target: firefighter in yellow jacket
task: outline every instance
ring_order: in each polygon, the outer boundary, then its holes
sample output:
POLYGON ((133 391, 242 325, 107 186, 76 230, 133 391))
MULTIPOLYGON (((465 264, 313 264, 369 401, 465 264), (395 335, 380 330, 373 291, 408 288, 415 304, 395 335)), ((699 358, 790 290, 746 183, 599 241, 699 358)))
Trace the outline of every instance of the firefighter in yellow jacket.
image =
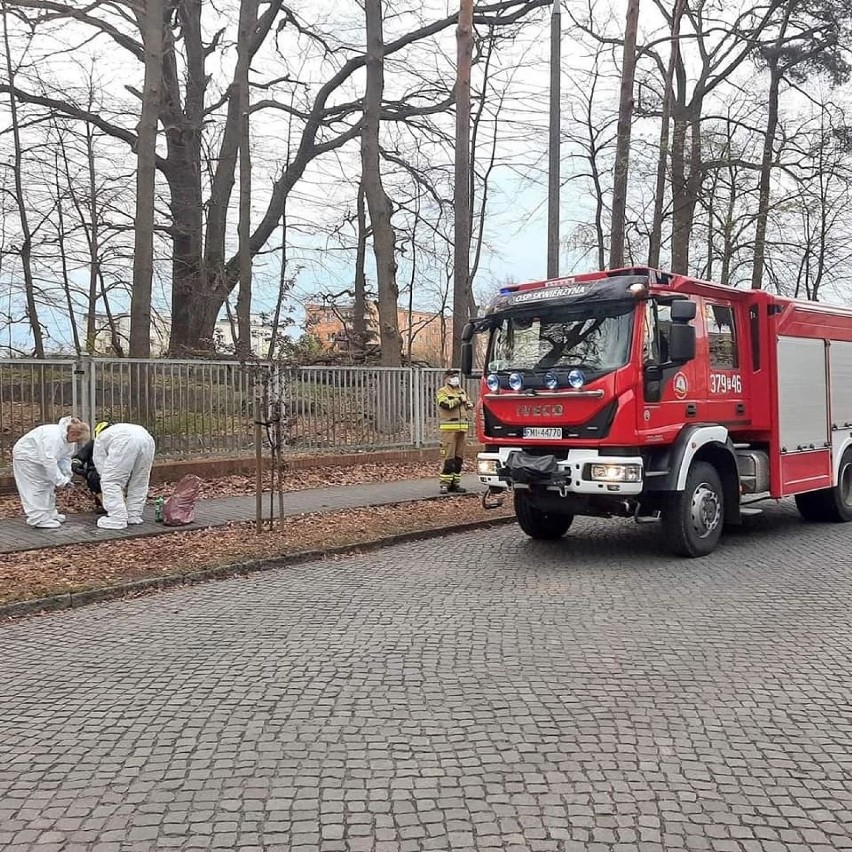
POLYGON ((469 426, 469 411, 474 408, 461 385, 459 370, 450 369, 446 371, 444 385, 437 390, 436 400, 439 418, 440 450, 443 465, 440 477, 440 493, 463 493, 467 490, 460 486, 466 439, 469 426))

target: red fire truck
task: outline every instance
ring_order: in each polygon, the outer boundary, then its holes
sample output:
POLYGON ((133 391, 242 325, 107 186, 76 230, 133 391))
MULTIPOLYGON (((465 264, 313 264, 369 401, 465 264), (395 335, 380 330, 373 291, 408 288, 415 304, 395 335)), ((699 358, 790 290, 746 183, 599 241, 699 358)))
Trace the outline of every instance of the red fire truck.
POLYGON ((852 521, 852 310, 776 297, 763 291, 739 290, 646 268, 628 268, 505 287, 484 312, 464 329, 461 371, 473 376, 474 350, 485 351, 477 431, 485 450, 477 457, 478 473, 492 500, 512 490, 518 525, 533 539, 556 539, 566 534, 575 516, 632 517, 639 521, 660 521, 664 538, 677 554, 694 557, 709 554, 718 543, 724 526, 740 524, 744 515, 759 513, 754 502, 793 496, 803 518, 814 523, 852 521))

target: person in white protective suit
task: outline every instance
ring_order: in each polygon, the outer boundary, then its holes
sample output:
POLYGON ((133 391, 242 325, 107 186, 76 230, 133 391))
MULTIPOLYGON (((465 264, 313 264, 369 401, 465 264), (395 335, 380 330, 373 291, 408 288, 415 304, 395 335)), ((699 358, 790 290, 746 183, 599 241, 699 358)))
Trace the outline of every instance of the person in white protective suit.
POLYGON ((147 500, 150 476, 155 454, 155 441, 148 431, 140 425, 123 423, 98 423, 95 428, 93 462, 100 475, 103 508, 108 514, 98 519, 98 528, 118 530, 143 523, 142 514, 147 500))
POLYGON ((13 473, 28 525, 42 529, 58 529, 66 518, 56 510, 55 489, 72 485, 71 457, 77 452, 79 442, 88 441, 90 432, 89 426, 78 418, 64 417, 56 424, 46 424, 35 428, 20 438, 13 447, 13 473))

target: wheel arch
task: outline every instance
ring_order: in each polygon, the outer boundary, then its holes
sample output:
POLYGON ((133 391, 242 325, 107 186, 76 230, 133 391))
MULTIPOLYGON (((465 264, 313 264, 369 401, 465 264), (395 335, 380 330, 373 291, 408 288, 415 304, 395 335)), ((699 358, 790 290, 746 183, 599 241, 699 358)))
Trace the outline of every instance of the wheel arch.
POLYGON ((674 442, 668 446, 657 448, 653 451, 648 461, 646 490, 664 492, 683 491, 691 464, 697 453, 710 443, 729 447, 733 456, 733 446, 730 442, 727 429, 723 426, 716 424, 690 424, 682 428, 674 442))
POLYGON ((722 481, 726 524, 736 524, 740 522, 740 494, 739 477, 734 446, 729 437, 726 427, 716 424, 690 424, 682 429, 673 444, 659 450, 650 457, 648 468, 649 474, 646 489, 649 493, 664 493, 680 492, 684 490, 690 469, 696 461, 706 461, 716 469, 722 481))
POLYGON ((833 485, 838 486, 840 479, 840 470, 844 455, 852 448, 852 433, 846 439, 836 444, 832 449, 833 456, 832 460, 833 468, 833 485))
POLYGON ((702 461, 711 464, 719 475, 722 483, 724 502, 724 522, 729 525, 735 525, 741 523, 740 502, 740 484, 735 452, 729 440, 724 444, 717 442, 710 442, 704 445, 696 452, 689 465, 702 461))

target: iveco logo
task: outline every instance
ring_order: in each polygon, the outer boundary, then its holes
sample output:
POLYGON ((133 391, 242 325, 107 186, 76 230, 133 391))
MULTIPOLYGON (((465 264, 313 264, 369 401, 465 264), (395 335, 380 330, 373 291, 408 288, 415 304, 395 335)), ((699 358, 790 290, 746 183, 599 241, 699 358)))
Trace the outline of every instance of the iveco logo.
POLYGON ((565 410, 561 404, 552 405, 546 404, 544 405, 521 405, 517 406, 516 410, 518 417, 544 417, 561 416, 565 410))

